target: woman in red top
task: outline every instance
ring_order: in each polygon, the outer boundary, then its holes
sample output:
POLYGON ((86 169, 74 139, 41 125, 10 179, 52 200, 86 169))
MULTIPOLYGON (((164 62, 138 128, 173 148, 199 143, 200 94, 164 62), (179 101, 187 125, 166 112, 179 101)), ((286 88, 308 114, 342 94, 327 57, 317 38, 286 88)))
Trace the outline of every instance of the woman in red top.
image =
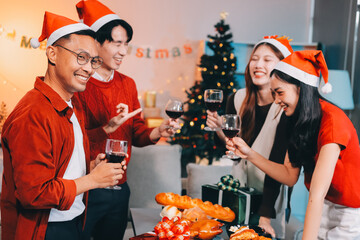
POLYGON ((360 148, 356 130, 349 119, 342 110, 330 103, 320 98, 317 87, 319 83, 319 76, 321 71, 326 83, 322 90, 323 92, 331 91, 331 85, 327 82, 328 70, 323 55, 321 51, 300 51, 294 53, 277 64, 272 74, 271 81, 271 87, 275 98, 275 102, 281 106, 287 116, 291 116, 294 126, 294 131, 291 137, 284 164, 278 164, 266 159, 246 145, 242 138, 235 138, 231 141, 227 140, 227 148, 240 156, 249 160, 270 176, 280 182, 292 186, 297 182, 301 167, 304 167, 305 179, 305 184, 309 191, 309 197, 304 226, 303 239, 358 239, 360 235, 360 193, 359 189, 360 183, 360 174, 358 170, 360 166, 360 148))

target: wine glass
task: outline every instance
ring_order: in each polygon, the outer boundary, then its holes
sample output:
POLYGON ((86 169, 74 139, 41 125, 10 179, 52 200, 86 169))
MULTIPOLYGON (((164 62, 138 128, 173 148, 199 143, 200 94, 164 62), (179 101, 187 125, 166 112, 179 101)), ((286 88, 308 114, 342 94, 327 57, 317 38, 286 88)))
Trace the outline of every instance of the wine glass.
MULTIPOLYGON (((240 116, 236 114, 228 114, 221 116, 222 124, 221 123, 222 130, 226 137, 230 139, 231 139, 237 135, 239 133, 240 129, 240 125, 241 121, 240 120, 240 116)), ((233 153, 234 152, 229 151, 228 154, 223 156, 224 157, 231 159, 236 159, 240 158, 233 153)))
MULTIPOLYGON (((127 152, 128 147, 128 143, 127 141, 112 139, 107 139, 106 142, 105 152, 106 154, 106 159, 107 159, 109 163, 120 163, 125 159, 127 152)), ((122 187, 114 185, 116 186, 108 187, 106 188, 111 189, 120 190, 121 188, 122 187)))
MULTIPOLYGON (((221 106, 221 104, 223 100, 223 91, 218 89, 206 89, 204 93, 204 99, 206 107, 212 112, 216 112, 221 106)), ((219 130, 219 129, 206 126, 204 129, 207 131, 215 131, 219 130)))
MULTIPOLYGON (((175 121, 178 118, 182 115, 184 114, 184 107, 182 102, 178 100, 170 99, 167 103, 165 109, 166 114, 172 119, 175 121)), ((171 128, 173 127, 168 127, 171 128)))

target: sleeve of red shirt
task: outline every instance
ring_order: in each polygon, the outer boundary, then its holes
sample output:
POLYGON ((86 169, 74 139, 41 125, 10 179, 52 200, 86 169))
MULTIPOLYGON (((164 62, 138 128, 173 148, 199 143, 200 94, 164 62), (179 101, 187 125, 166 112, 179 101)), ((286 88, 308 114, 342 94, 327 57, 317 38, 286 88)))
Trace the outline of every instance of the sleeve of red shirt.
POLYGON ((70 208, 76 196, 76 186, 74 180, 67 180, 60 178, 55 178, 58 169, 52 156, 52 146, 51 139, 46 120, 33 113, 29 117, 28 121, 20 120, 14 121, 9 131, 7 141, 12 143, 9 150, 12 157, 11 161, 12 163, 14 180, 16 185, 15 196, 24 208, 43 209, 56 208, 60 210, 66 210, 70 208))
POLYGON ((347 127, 345 127, 347 124, 345 120, 347 116, 341 116, 345 114, 339 108, 337 112, 332 111, 323 111, 323 115, 319 135, 319 139, 320 147, 330 143, 336 143, 342 146, 342 148, 346 148, 349 142, 351 137, 351 133, 347 127))

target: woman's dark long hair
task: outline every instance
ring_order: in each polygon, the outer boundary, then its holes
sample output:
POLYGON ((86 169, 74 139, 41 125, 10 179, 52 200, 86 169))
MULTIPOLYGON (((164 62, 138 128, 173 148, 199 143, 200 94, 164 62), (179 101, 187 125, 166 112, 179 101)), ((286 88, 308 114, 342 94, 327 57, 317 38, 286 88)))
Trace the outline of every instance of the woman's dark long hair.
POLYGON ((275 47, 271 44, 264 42, 257 45, 253 50, 248 62, 245 71, 246 95, 239 112, 242 122, 247 124, 242 124, 241 129, 241 136, 245 142, 250 143, 253 138, 255 127, 255 109, 257 101, 258 86, 254 85, 250 73, 249 66, 252 58, 255 52, 260 46, 264 45, 270 47, 274 53, 280 60, 284 59, 283 54, 275 47))
POLYGON ((320 96, 316 87, 313 87, 303 83, 296 79, 284 73, 277 70, 273 70, 270 76, 274 76, 280 80, 295 85, 300 88, 299 99, 294 113, 291 117, 291 121, 293 121, 294 127, 290 139, 288 150, 290 161, 294 167, 299 167, 303 166, 305 172, 313 172, 315 165, 314 158, 317 152, 317 142, 322 114, 320 102, 319 103, 320 96))

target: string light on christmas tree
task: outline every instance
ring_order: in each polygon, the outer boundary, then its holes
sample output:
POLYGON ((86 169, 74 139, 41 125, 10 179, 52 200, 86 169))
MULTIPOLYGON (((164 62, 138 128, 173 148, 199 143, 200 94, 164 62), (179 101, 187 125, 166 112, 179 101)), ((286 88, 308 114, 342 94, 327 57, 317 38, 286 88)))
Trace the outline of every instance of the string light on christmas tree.
POLYGON ((229 31, 229 25, 224 21, 229 13, 221 12, 221 20, 214 25, 216 33, 212 35, 208 35, 208 41, 201 41, 200 45, 206 48, 202 44, 206 44, 207 50, 212 50, 214 54, 204 54, 201 56, 200 63, 197 68, 203 79, 195 81, 195 85, 185 92, 188 98, 186 102, 187 108, 183 115, 184 124, 181 129, 180 134, 176 133, 174 141, 170 142, 172 144, 180 144, 182 147, 182 165, 186 165, 194 157, 201 159, 207 158, 210 165, 214 158, 219 158, 224 154, 225 150, 224 146, 218 147, 214 147, 216 144, 214 138, 215 134, 204 131, 206 125, 207 115, 207 109, 203 100, 203 93, 205 89, 222 89, 224 96, 224 100, 217 114, 224 115, 227 97, 234 92, 238 86, 234 79, 236 67, 236 58, 233 53, 234 49, 231 43, 232 34, 229 31))

